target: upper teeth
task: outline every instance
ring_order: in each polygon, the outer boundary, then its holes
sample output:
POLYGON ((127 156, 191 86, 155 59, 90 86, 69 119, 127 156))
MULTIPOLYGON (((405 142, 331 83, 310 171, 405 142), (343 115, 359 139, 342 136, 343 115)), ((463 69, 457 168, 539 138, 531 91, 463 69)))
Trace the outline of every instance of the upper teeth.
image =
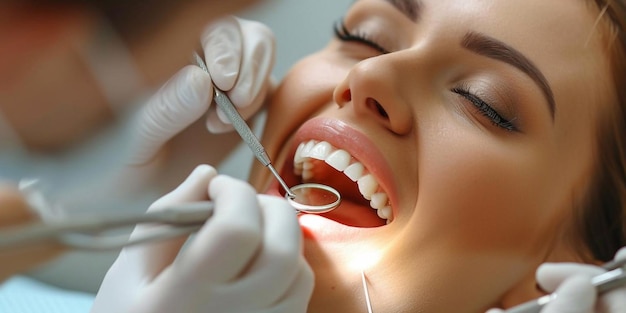
POLYGON ((377 211, 379 217, 390 222, 393 217, 387 194, 379 188, 379 184, 376 180, 374 176, 369 173, 366 168, 346 151, 341 149, 337 149, 327 142, 321 141, 310 140, 299 145, 294 156, 294 170, 295 174, 301 176, 304 181, 310 180, 314 176, 312 171, 314 164, 311 159, 321 160, 337 170, 344 173, 348 178, 357 183, 359 191, 365 199, 370 200, 370 206, 377 211))

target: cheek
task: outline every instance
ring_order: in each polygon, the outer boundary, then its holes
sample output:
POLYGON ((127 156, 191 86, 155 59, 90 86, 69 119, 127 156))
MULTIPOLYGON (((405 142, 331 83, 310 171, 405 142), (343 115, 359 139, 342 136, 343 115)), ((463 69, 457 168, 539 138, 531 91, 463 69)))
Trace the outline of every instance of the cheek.
POLYGON ((321 52, 304 59, 295 65, 283 80, 271 98, 269 105, 269 111, 268 120, 275 120, 280 122, 267 125, 264 136, 266 148, 276 154, 286 139, 298 129, 302 123, 316 115, 322 108, 333 104, 333 92, 335 88, 347 74, 348 70, 344 67, 337 65, 333 58, 321 52))
POLYGON ((282 82, 272 100, 272 108, 279 113, 287 111, 299 110, 301 114, 307 116, 320 109, 331 102, 334 89, 344 78, 348 74, 348 69, 338 64, 330 55, 321 52, 304 59, 295 65, 282 82))
POLYGON ((555 216, 560 216, 560 210, 553 208, 548 208, 545 203, 554 203, 549 198, 556 182, 546 175, 550 160, 540 152, 546 149, 526 143, 507 143, 478 133, 467 131, 459 131, 446 138, 437 137, 425 141, 420 158, 419 179, 420 183, 416 216, 417 222, 427 229, 424 233, 433 233, 456 249, 471 251, 506 251, 520 255, 535 255, 543 245, 538 243, 554 230, 553 224, 555 216))
MULTIPOLYGON (((546 169, 551 163, 548 157, 540 152, 546 147, 525 143, 508 143, 465 128, 456 128, 443 137, 440 132, 421 131, 418 157, 419 177, 417 204, 413 205, 414 210, 406 222, 407 227, 388 249, 383 264, 388 264, 386 275, 394 279, 388 280, 389 288, 400 285, 403 289, 414 290, 425 297, 440 298, 442 294, 456 299, 455 303, 467 303, 469 309, 474 303, 476 312, 498 299, 494 296, 513 287, 523 278, 533 273, 534 266, 540 262, 545 254, 559 225, 558 218, 563 211, 546 205, 553 193, 557 181, 545 176, 546 169), (473 288, 478 280, 483 288, 473 288), (420 276, 420 280, 402 278, 420 276)), ((450 308, 437 311, 450 312, 450 308)))

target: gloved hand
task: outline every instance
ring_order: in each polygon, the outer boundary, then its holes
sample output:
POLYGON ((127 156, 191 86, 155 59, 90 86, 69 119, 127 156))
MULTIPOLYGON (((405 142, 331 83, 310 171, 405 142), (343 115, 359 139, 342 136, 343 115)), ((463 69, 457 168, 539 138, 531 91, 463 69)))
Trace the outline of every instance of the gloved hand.
MULTIPOLYGON (((215 207, 214 214, 185 248, 181 249, 186 238, 182 238, 123 249, 118 258, 108 272, 96 297, 92 312, 168 313, 173 312, 201 313, 221 312, 305 312, 313 286, 313 273, 301 254, 301 233, 293 209, 281 198, 259 195, 246 183, 226 176, 218 176, 212 167, 205 165, 196 168, 180 186, 154 203, 149 210, 153 210, 182 203, 213 199, 215 207)), ((145 226, 136 228, 131 236, 136 236, 148 230, 145 226)))
POLYGON ((220 113, 215 106, 211 106, 213 99, 213 83, 228 94, 244 119, 248 119, 260 109, 270 86, 270 74, 274 63, 275 41, 273 33, 263 24, 233 17, 228 17, 209 26, 202 35, 201 40, 205 59, 210 75, 197 66, 189 65, 180 70, 151 98, 139 114, 139 146, 131 163, 136 164, 143 164, 151 160, 166 142, 203 116, 207 115, 206 126, 211 133, 218 133, 233 130, 227 117, 220 113))
MULTIPOLYGON (((537 272, 537 280, 541 287, 548 292, 556 292, 557 298, 551 302, 542 309, 541 313, 621 313, 626 312, 626 286, 621 287, 602 294, 598 297, 595 289, 591 283, 591 278, 604 272, 602 268, 588 265, 569 263, 547 263, 540 266, 537 272)), ((615 255, 615 260, 621 260, 626 259, 626 246, 615 255)), ((490 313, 498 313, 503 311, 495 309, 487 311, 490 313)))
MULTIPOLYGON (((537 272, 537 280, 542 287, 547 291, 551 292, 555 290, 559 296, 551 303, 545 307, 542 313, 555 313, 559 312, 568 313, 590 313, 594 312, 609 313, 617 313, 626 312, 626 286, 621 287, 605 293, 597 297, 595 290, 590 282, 591 277, 601 274, 605 271, 598 267, 586 265, 566 263, 562 264, 552 264, 548 263, 541 266, 537 272)), ((615 260, 621 260, 626 259, 626 246, 615 255, 615 260)))

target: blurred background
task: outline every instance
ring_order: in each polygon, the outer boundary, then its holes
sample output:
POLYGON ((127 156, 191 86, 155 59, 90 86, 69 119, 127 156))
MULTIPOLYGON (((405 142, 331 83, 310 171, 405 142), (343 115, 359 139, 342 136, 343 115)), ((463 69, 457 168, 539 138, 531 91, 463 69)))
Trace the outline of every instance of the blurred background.
MULTIPOLYGON (((322 48, 333 35, 332 29, 333 23, 343 15, 353 0, 270 0, 254 8, 236 15, 241 17, 262 22, 269 26, 275 34, 277 42, 276 61, 273 73, 276 79, 281 79, 292 65, 302 57, 322 48)), ((73 252, 42 268, 32 272, 29 276, 46 283, 66 289, 82 291, 92 293, 96 292, 104 275, 117 256, 119 251, 101 253, 73 252)), ((228 161, 218 166, 220 172, 245 179, 249 168, 241 164, 250 164, 249 160, 252 156, 247 147, 241 145, 228 161)))
POLYGON ((281 78, 294 63, 302 57, 323 47, 333 35, 333 24, 344 15, 347 9, 354 0, 269 0, 263 4, 241 14, 237 16, 263 22, 273 30, 276 36, 277 44, 276 64, 274 72, 276 78, 281 78))

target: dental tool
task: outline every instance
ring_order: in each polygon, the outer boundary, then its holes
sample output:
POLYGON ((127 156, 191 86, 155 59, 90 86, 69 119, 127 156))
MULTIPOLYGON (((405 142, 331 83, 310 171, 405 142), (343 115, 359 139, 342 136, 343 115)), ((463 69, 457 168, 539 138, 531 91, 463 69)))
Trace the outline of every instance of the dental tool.
MULTIPOLYGON (((293 200, 296 197, 273 166, 270 159, 261 143, 241 116, 225 93, 214 85, 214 99, 218 106, 231 122, 233 126, 240 136, 252 151, 255 156, 264 166, 268 168, 280 184, 282 188, 286 191, 287 197, 293 200)), ((197 53, 193 53, 198 65, 207 73, 209 73, 208 69, 202 58, 197 53)))
POLYGON ((296 197, 292 199, 286 196, 287 201, 300 212, 318 214, 326 213, 335 209, 339 204, 341 200, 341 197, 338 191, 331 187, 326 185, 313 183, 304 183, 291 187, 291 191, 296 197))
MULTIPOLYGON (((601 267, 608 271, 607 272, 593 277, 591 281, 599 294, 606 292, 619 287, 626 286, 626 259, 623 260, 608 262, 601 267)), ((524 303, 507 310, 503 313, 539 313, 545 305, 556 299, 557 294, 553 293, 524 303)))
POLYGON ((224 112, 231 122, 233 126, 252 151, 255 156, 264 166, 268 168, 286 192, 288 198, 293 200, 297 197, 286 184, 272 164, 270 159, 265 150, 258 139, 235 108, 233 104, 223 92, 214 86, 214 97, 215 101, 221 110, 224 112))
MULTIPOLYGON (((31 224, 0 230, 0 252, 4 249, 52 241, 77 249, 97 251, 103 250, 118 249, 123 247, 168 239, 190 234, 198 231, 207 220, 213 215, 213 203, 208 201, 194 203, 182 204, 171 208, 158 211, 138 214, 98 214, 80 217, 76 217, 66 220, 53 220, 36 222, 31 224), (127 235, 114 235, 104 233, 127 227, 135 226, 141 224, 149 224, 157 227, 141 236, 129 239, 127 235)), ((332 187, 321 184, 309 183, 300 184, 289 188, 273 166, 269 157, 258 139, 245 122, 224 92, 214 87, 216 103, 231 121, 234 127, 253 152, 256 157, 264 166, 268 167, 286 192, 285 198, 299 213, 324 213, 334 209, 339 205, 341 198, 340 193, 332 187)), ((196 52, 195 56, 197 64, 208 73, 208 68, 196 52)))
POLYGON ((373 312, 369 295, 368 289, 367 282, 364 271, 361 271, 362 285, 363 285, 365 298, 368 311, 368 313, 373 313, 373 312))
POLYGON ((187 203, 155 211, 143 213, 103 213, 60 220, 41 221, 26 225, 0 230, 0 253, 5 249, 19 247, 23 247, 44 242, 57 242, 63 245, 77 249, 92 251, 103 251, 156 241, 165 240, 190 234, 200 229, 213 213, 213 203, 209 201, 202 201, 198 202, 187 203), (107 234, 105 233, 144 224, 154 226, 152 230, 129 239, 127 233, 117 234, 107 234))
MULTIPOLYGON (((290 204, 299 212, 317 214, 326 213, 336 208, 339 204, 341 200, 341 196, 339 192, 330 186, 314 183, 308 183, 300 184, 290 188, 285 182, 273 166, 270 159, 263 146, 225 93, 214 85, 214 99, 218 106, 231 122, 233 126, 243 140, 252 151, 255 156, 263 165, 269 169, 286 193, 285 197, 290 204)), ((202 58, 195 52, 194 57, 199 67, 209 74, 208 69, 202 58)))

